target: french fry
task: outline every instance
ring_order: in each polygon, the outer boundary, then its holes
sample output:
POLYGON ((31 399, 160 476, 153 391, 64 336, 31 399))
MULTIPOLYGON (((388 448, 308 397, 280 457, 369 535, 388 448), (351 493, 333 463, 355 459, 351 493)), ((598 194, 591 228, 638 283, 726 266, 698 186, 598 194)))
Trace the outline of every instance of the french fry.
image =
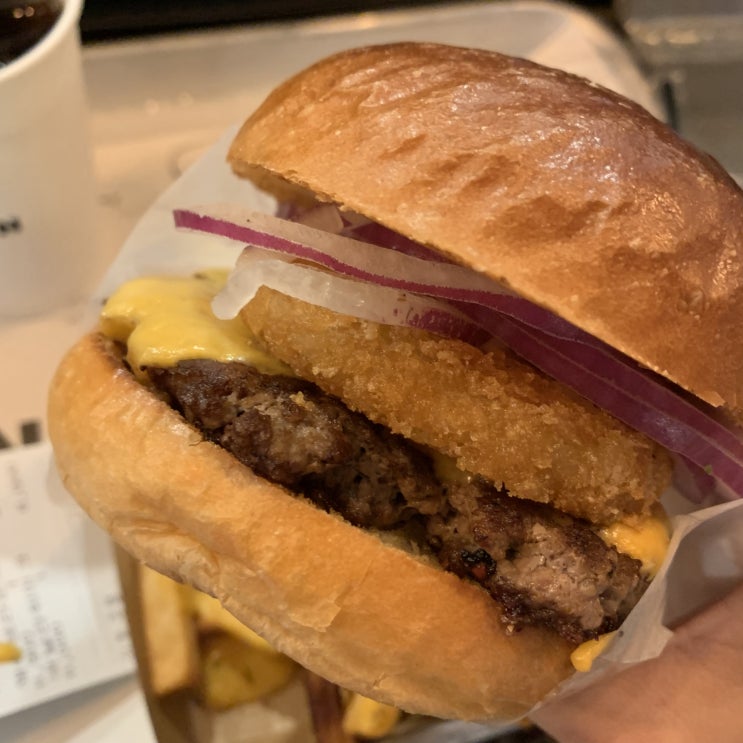
POLYGON ((296 669, 294 662, 271 648, 269 651, 246 642, 240 638, 222 632, 208 635, 201 641, 201 675, 200 694, 202 702, 209 709, 222 710, 254 701, 267 696, 283 687, 290 681, 296 669))
POLYGON ((257 634, 240 622, 231 614, 214 598, 192 588, 189 594, 189 602, 193 610, 195 619, 199 632, 204 634, 213 631, 223 631, 246 642, 250 645, 270 653, 279 654, 277 650, 257 634))
MULTIPOLYGON (((188 586, 184 586, 145 567, 140 567, 139 578, 145 641, 151 690, 157 696, 164 696, 179 690, 190 689, 203 710, 214 718, 228 710, 237 712, 239 707, 269 696, 290 683, 298 668, 294 662, 232 616, 216 599, 188 586)), ((302 676, 317 743, 351 743, 357 739, 379 739, 391 733, 403 714, 398 709, 342 689, 305 670, 302 676)))
POLYGON ((199 655, 196 629, 186 605, 183 586, 145 566, 140 566, 139 578, 149 682, 154 694, 163 696, 182 689, 196 687, 199 676, 199 655))
POLYGON ((400 719, 401 713, 399 709, 373 700, 359 694, 351 694, 343 715, 343 729, 351 736, 369 739, 378 739, 390 734, 400 719))

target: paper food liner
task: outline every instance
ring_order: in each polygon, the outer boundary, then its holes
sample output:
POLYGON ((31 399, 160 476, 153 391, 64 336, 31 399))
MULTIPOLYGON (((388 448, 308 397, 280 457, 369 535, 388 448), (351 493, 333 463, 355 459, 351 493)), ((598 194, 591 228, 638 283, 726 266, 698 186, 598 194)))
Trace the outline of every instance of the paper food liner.
MULTIPOLYGON (((664 497, 664 504, 672 519, 673 535, 666 561, 644 596, 626 620, 606 651, 595 661, 590 671, 575 674, 549 696, 551 703, 628 666, 657 656, 673 634, 670 628, 722 597, 743 579, 743 500, 700 509, 670 490, 664 497)), ((226 162, 226 153, 238 127, 232 127, 156 201, 137 224, 105 276, 94 298, 89 324, 93 324, 102 301, 124 281, 143 275, 188 275, 203 268, 220 267, 231 268, 242 248, 240 244, 218 237, 175 230, 173 223, 172 209, 219 203, 238 203, 253 210, 273 213, 275 201, 248 182, 234 175, 226 162)))

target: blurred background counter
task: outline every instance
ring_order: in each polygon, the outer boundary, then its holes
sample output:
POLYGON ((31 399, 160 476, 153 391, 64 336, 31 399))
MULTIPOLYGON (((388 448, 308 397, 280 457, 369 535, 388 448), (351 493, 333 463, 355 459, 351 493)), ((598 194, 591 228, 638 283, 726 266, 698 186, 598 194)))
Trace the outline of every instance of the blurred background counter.
MULTIPOLYGON (((669 118, 683 134, 716 157, 740 179, 743 172, 743 139, 741 132, 743 113, 743 0, 617 0, 613 3, 595 0, 573 3, 585 8, 630 41, 639 59, 665 96, 669 118)), ((419 7, 432 4, 416 0, 212 0, 87 0, 81 26, 85 43, 139 36, 239 25, 253 25, 339 14, 352 14, 365 11, 419 7)), ((447 5, 464 4, 465 0, 456 0, 447 5)))

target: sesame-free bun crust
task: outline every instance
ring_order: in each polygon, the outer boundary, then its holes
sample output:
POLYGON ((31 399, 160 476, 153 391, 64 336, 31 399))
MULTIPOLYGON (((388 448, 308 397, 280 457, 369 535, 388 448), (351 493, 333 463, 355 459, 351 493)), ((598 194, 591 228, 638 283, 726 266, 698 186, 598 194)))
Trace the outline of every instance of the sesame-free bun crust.
POLYGON ((64 358, 52 382, 49 401, 49 431, 61 480, 85 510, 126 550, 155 569, 216 596, 236 616, 298 662, 338 684, 414 712, 468 719, 499 719, 521 715, 570 672, 569 647, 554 634, 530 627, 507 637, 497 605, 483 590, 439 569, 425 559, 351 525, 253 474, 223 449, 204 440, 197 431, 127 371, 114 344, 96 333, 84 337, 64 358))
POLYGON ((275 192, 304 189, 379 222, 488 275, 579 326, 714 405, 726 407, 739 417, 743 406, 743 286, 743 193, 713 159, 699 152, 634 103, 575 76, 491 52, 437 45, 408 43, 352 50, 327 58, 279 86, 241 128, 228 155, 234 171, 275 192))

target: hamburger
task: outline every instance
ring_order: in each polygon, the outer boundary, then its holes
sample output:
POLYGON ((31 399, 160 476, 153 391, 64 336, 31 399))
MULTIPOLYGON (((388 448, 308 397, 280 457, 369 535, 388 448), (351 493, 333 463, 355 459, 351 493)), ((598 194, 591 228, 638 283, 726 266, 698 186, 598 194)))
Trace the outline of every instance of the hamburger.
POLYGON ((574 76, 497 53, 430 44, 406 43, 349 50, 321 61, 279 86, 241 127, 228 152, 231 169, 277 198, 279 219, 230 207, 180 210, 175 224, 250 244, 226 284, 214 271, 180 279, 147 278, 124 286, 108 300, 98 327, 68 352, 50 386, 49 427, 58 469, 69 492, 126 550, 156 569, 213 595, 242 621, 304 666, 344 687, 413 712, 483 721, 521 715, 571 673, 570 654, 581 644, 617 629, 647 588, 653 569, 647 543, 664 545, 658 500, 674 476, 683 475, 695 494, 735 495, 740 485, 740 344, 742 192, 718 165, 629 100, 574 76))

